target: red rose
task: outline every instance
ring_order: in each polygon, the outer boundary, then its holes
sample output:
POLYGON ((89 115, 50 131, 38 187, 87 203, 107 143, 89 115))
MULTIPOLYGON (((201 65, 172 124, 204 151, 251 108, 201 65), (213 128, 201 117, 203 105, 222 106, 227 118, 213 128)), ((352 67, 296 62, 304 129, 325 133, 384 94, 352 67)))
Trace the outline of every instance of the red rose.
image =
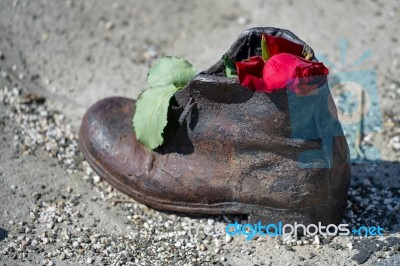
POLYGON ((255 91, 262 91, 266 92, 266 85, 263 78, 263 69, 265 64, 263 59, 259 56, 251 57, 244 61, 235 63, 240 84, 255 91))
POLYGON ((286 53, 280 53, 270 58, 265 64, 263 70, 263 77, 266 84, 268 93, 281 89, 287 88, 297 93, 297 94, 306 95, 312 91, 326 83, 329 72, 327 68, 322 64, 324 63, 310 61, 294 55, 286 53))
POLYGON ((240 62, 236 62, 236 67, 240 84, 255 91, 271 93, 277 90, 288 88, 298 94, 305 95, 321 86, 327 81, 328 69, 321 63, 308 60, 302 58, 303 46, 288 40, 278 37, 264 35, 265 42, 267 47, 270 58, 265 62, 261 56, 257 56, 251 57, 244 61, 240 62))

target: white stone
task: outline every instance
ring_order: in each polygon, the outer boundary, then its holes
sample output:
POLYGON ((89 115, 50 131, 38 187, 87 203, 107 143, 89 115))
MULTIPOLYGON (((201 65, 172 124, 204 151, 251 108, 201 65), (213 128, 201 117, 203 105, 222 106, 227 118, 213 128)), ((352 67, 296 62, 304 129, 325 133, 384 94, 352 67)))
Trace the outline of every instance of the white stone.
POLYGON ((353 246, 351 242, 346 245, 349 249, 350 250, 354 249, 353 248, 353 246))
POLYGON ((318 235, 315 235, 315 238, 313 244, 316 245, 320 245, 320 239, 318 235))
POLYGON ((214 242, 216 247, 221 247, 222 245, 222 241, 218 239, 215 239, 214 242))
POLYGON ((96 184, 100 182, 101 180, 100 176, 96 175, 94 175, 93 178, 93 182, 96 184))
POLYGON ((225 242, 227 243, 231 242, 232 238, 233 237, 228 234, 226 234, 225 237, 225 242))

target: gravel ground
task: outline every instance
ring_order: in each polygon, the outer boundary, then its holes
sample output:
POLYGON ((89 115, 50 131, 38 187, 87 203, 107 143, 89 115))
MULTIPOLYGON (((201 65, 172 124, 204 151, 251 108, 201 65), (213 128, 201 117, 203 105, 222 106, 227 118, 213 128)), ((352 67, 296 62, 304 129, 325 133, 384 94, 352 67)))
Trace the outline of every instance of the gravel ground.
MULTIPOLYGON (((219 1, 215 3, 208 1, 141 1, 127 6, 124 1, 0 1, 0 188, 0 263, 7 265, 51 265, 90 264, 121 265, 162 265, 173 262, 179 265, 221 264, 228 265, 400 265, 400 107, 397 103, 400 97, 400 75, 398 38, 400 17, 395 1, 370 1, 362 3, 343 1, 334 4, 307 1, 274 1, 266 4, 262 1, 219 1), (353 176, 345 221, 354 226, 365 225, 381 225, 385 230, 385 237, 318 237, 293 239, 263 238, 245 241, 243 237, 209 236, 202 234, 193 243, 187 233, 189 223, 219 226, 247 218, 230 216, 196 217, 158 212, 135 202, 114 190, 97 176, 83 159, 77 147, 77 131, 82 115, 91 104, 105 96, 117 95, 136 97, 145 86, 147 68, 157 57, 168 54, 185 57, 201 70, 219 58, 243 29, 258 25, 286 27, 299 35, 316 50, 320 50, 339 65, 338 39, 344 37, 349 43, 346 59, 352 63, 368 48, 374 52, 373 57, 356 69, 369 68, 376 70, 383 124, 381 131, 366 134, 363 141, 371 143, 381 151, 382 162, 353 165, 353 176)), ((349 70, 346 66, 333 69, 333 74, 349 70)))

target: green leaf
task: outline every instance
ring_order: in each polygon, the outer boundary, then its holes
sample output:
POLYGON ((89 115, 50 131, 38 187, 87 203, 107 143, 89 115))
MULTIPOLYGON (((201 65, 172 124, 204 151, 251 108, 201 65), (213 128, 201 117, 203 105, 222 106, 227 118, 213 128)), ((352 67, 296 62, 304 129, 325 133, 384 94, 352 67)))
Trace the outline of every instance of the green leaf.
POLYGON ((148 81, 151 90, 154 87, 165 86, 173 84, 176 87, 183 87, 195 76, 197 72, 191 64, 187 61, 181 58, 167 56, 162 58, 150 68, 148 76, 148 81))
POLYGON ((164 129, 168 122, 168 110, 171 97, 189 82, 197 72, 189 62, 181 58, 173 57, 163 57, 149 69, 148 80, 150 87, 141 94, 136 102, 136 107, 133 119, 133 124, 137 139, 149 149, 154 149, 161 145, 164 141, 162 136, 164 129))
POLYGON ((237 72, 236 67, 232 60, 225 54, 224 54, 222 58, 224 62, 225 66, 226 76, 229 77, 235 77, 237 76, 237 72))
POLYGON ((169 85, 155 87, 145 90, 139 97, 136 103, 136 108, 133 120, 133 124, 137 139, 149 149, 153 149, 159 147, 163 142, 162 132, 167 124, 167 119, 168 109, 171 97, 180 89, 170 83, 169 85))
POLYGON ((264 34, 263 33, 261 39, 261 43, 262 57, 264 61, 267 61, 270 57, 270 56, 266 42, 266 38, 264 34))

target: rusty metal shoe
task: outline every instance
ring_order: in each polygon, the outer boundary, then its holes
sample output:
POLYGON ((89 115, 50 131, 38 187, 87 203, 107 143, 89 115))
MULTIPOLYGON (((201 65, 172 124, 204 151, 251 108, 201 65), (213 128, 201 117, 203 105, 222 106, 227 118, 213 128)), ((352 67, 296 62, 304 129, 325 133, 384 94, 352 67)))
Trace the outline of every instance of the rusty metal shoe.
MULTIPOLYGON (((327 84, 311 96, 299 97, 287 91, 281 91, 270 94, 254 92, 241 86, 236 79, 223 77, 224 64, 220 61, 196 77, 172 99, 168 117, 168 124, 164 132, 165 143, 156 150, 150 151, 137 141, 132 126, 132 116, 135 110, 135 100, 117 97, 104 99, 93 105, 84 116, 80 130, 80 147, 87 160, 97 173, 114 187, 138 201, 159 210, 193 213, 216 214, 248 214, 251 221, 314 223, 339 223, 344 213, 350 178, 350 169, 348 161, 348 147, 336 114, 336 110, 327 84)), ((240 60, 259 53, 260 33, 265 33, 289 39, 305 46, 301 40, 289 31, 272 28, 254 28, 244 32, 227 52, 230 57, 240 60)))

